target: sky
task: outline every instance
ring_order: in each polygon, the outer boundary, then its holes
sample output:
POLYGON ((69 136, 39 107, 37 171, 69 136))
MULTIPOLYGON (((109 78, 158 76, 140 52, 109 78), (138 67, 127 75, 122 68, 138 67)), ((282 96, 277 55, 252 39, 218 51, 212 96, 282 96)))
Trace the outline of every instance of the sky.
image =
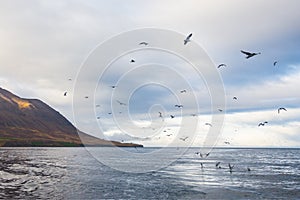
POLYGON ((200 146, 204 144, 208 135, 214 134, 217 146, 242 147, 300 147, 300 95, 298 87, 300 79, 300 29, 298 25, 300 1, 296 0, 256 0, 200 1, 157 1, 120 0, 104 1, 79 0, 71 1, 33 1, 11 1, 1 0, 0 8, 0 86, 24 98, 38 98, 60 112, 80 129, 93 135, 121 141, 142 143, 146 146, 200 146), (174 54, 156 49, 136 50, 143 37, 147 38, 150 47, 156 44, 163 44, 168 48, 178 50, 192 62, 203 62, 204 77, 199 77, 189 63, 174 54), (164 29, 170 35, 165 38, 154 35, 135 34, 137 46, 130 46, 129 41, 123 40, 122 44, 114 42, 114 38, 130 31, 147 28, 164 29), (112 44, 111 48, 103 50, 102 54, 106 58, 123 49, 134 49, 118 57, 113 57, 107 71, 101 75, 99 70, 107 66, 97 60, 103 44, 112 44), (209 89, 220 78, 224 93, 218 93, 216 107, 212 108, 211 97, 215 95, 209 89), (246 60, 239 50, 245 50, 262 54, 246 60), (96 60, 93 70, 84 68, 93 55, 96 60), (183 41, 189 33, 193 33, 190 43, 184 46, 183 41), (175 103, 185 105, 182 109, 174 107, 175 103), (266 125, 258 127, 259 122, 269 121, 266 125), (226 67, 216 68, 220 63, 226 63, 226 67), (192 57, 193 53, 200 51, 199 57, 192 57), (288 111, 276 111, 282 106, 288 111), (108 87, 115 84, 119 86, 115 89, 108 87), (187 93, 179 93, 183 89, 187 89, 187 93), (179 138, 189 137, 185 142, 179 138), (133 57, 137 63, 129 62, 133 57), (116 100, 126 104, 121 106, 116 100), (224 99, 227 105, 221 105, 224 99), (238 100, 232 100, 235 95, 238 100), (158 112, 163 112, 160 118, 158 112), (176 116, 171 120, 170 115, 176 116), (215 108, 224 110, 219 112, 215 108), (277 60, 276 66, 272 65, 277 60), (63 95, 67 90, 67 96, 63 95))

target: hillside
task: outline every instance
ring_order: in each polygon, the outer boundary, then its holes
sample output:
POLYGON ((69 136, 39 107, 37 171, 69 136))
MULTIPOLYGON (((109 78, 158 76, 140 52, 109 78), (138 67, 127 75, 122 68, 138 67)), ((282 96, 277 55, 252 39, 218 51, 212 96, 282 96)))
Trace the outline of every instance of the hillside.
MULTIPOLYGON (((78 135, 77 129, 63 116, 58 112, 43 102, 37 99, 27 99, 21 98, 6 90, 0 88, 0 146, 7 146, 5 147, 14 146, 83 146, 83 145, 78 135)), ((95 138, 85 133, 80 132, 80 137, 85 137, 86 145, 91 146, 142 146, 137 144, 127 143, 123 143, 95 138)))

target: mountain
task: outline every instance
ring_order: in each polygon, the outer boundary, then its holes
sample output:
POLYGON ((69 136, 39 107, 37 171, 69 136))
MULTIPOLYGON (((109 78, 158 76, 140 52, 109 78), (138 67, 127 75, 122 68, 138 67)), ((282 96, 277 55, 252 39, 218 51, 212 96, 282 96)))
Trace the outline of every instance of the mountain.
POLYGON ((85 146, 119 146, 123 147, 138 146, 143 146, 138 144, 126 143, 122 143, 114 141, 108 141, 94 137, 79 131, 63 116, 58 112, 43 102, 37 99, 27 99, 21 98, 4 89, 0 88, 0 146, 55 146, 83 146, 80 137, 85 137, 85 146))

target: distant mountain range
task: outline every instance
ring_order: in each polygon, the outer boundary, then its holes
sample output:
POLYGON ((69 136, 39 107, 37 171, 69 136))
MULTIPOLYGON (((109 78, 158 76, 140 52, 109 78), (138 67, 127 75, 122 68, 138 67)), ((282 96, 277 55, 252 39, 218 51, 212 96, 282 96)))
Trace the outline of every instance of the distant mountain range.
POLYGON ((27 99, 21 98, 4 89, 0 88, 0 146, 13 147, 49 146, 61 147, 70 146, 83 146, 80 137, 84 137, 85 145, 88 146, 113 146, 128 147, 143 146, 138 144, 128 143, 122 143, 114 141, 108 141, 94 137, 79 131, 63 116, 58 112, 43 102, 37 99, 27 99))

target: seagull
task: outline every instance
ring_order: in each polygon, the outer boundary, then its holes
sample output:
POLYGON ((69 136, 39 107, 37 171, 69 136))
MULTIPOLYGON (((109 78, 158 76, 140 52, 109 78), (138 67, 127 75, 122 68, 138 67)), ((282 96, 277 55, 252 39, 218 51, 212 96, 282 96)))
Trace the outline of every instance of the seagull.
POLYGON ((143 45, 147 46, 148 44, 149 43, 142 41, 144 42, 140 42, 139 45, 143 45))
POLYGON ((200 161, 201 169, 203 169, 203 163, 201 162, 200 161))
POLYGON ((163 118, 162 113, 161 112, 157 112, 159 113, 159 117, 162 118, 163 118))
POLYGON ((86 99, 90 97, 86 96, 85 96, 86 99))
POLYGON ((67 96, 67 92, 64 92, 64 96, 67 96))
POLYGON ((217 68, 223 67, 227 67, 227 65, 223 63, 221 64, 219 64, 217 68))
POLYGON ((184 141, 189 138, 187 136, 183 138, 179 138, 180 140, 184 141))
POLYGON ((118 86, 113 85, 109 87, 111 87, 112 88, 114 89, 118 86))
POLYGON ((113 113, 111 112, 107 113, 110 115, 113 113))
POLYGON ((246 55, 246 59, 248 59, 254 56, 261 54, 260 52, 258 53, 254 53, 241 50, 241 54, 242 53, 246 55))
POLYGON ((276 65, 278 62, 279 61, 275 61, 273 64, 273 66, 277 66, 276 65))
POLYGON ((236 98, 234 95, 233 100, 237 100, 237 96, 236 98))
POLYGON ((228 166, 230 170, 230 173, 232 173, 232 169, 234 168, 234 165, 231 165, 229 162, 228 166))
MULTIPOLYGON (((200 151, 199 154, 200 152, 200 157, 203 158, 204 157, 202 153, 200 151)), ((209 153, 205 154, 205 157, 207 157, 211 154, 209 153)))
POLYGON ((219 168, 219 166, 221 162, 217 162, 215 166, 217 167, 215 168, 219 168))
POLYGON ((131 60, 130 62, 133 63, 136 61, 132 59, 131 60))
POLYGON ((223 112, 223 110, 222 109, 218 109, 219 112, 223 112))
POLYGON ((204 124, 212 127, 212 124, 210 123, 206 123, 204 124))
POLYGON ((182 108, 183 108, 183 105, 175 105, 175 107, 182 108))
POLYGON ((165 136, 169 136, 168 137, 172 135, 173 134, 168 134, 165 136))
POLYGON ((185 90, 181 90, 180 93, 184 93, 188 92, 184 89, 185 90))
POLYGON ((121 105, 127 106, 126 105, 126 104, 122 102, 118 101, 120 100, 115 100, 121 105))
POLYGON ((266 121, 262 123, 260 123, 259 122, 258 127, 263 126, 265 126, 265 124, 269 123, 266 121))
POLYGON ((224 144, 228 144, 229 146, 230 142, 226 141, 225 141, 224 144))
POLYGON ((281 110, 287 111, 287 109, 282 107, 281 107, 279 108, 278 109, 278 113, 279 115, 281 110))
POLYGON ((186 38, 184 41, 184 45, 186 45, 189 41, 190 43, 190 38, 192 37, 192 33, 190 33, 186 38))
POLYGON ((170 116, 172 119, 176 117, 174 115, 170 115, 170 116))
POLYGON ((247 166, 247 171, 251 171, 252 170, 248 167, 247 166))

